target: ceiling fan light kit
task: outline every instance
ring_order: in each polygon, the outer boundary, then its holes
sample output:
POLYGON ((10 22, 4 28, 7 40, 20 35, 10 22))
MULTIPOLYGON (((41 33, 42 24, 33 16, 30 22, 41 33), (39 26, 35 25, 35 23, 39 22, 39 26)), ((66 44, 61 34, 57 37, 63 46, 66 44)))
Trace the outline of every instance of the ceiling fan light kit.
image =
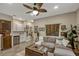
POLYGON ((36 11, 35 9, 32 13, 35 15, 39 14, 38 13, 37 9, 36 11))
POLYGON ((31 12, 30 15, 35 16, 37 16, 38 12, 39 11, 35 10, 31 12))

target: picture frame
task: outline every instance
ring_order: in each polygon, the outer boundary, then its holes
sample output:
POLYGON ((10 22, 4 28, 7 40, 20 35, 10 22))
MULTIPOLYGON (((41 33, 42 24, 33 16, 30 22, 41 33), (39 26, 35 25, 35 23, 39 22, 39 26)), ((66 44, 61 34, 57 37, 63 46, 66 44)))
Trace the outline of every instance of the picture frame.
POLYGON ((66 25, 61 25, 61 30, 66 30, 66 25))
POLYGON ((45 28, 44 27, 40 27, 39 30, 40 31, 45 31, 45 28))
POLYGON ((34 26, 34 32, 36 33, 38 30, 38 26, 34 26))

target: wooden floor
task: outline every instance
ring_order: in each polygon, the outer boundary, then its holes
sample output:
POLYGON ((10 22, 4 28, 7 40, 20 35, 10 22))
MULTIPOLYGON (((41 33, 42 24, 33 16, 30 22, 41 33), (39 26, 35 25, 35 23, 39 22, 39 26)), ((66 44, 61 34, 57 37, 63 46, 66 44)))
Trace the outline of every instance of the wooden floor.
MULTIPOLYGON (((19 55, 17 54, 23 51, 25 51, 25 47, 29 46, 31 44, 29 43, 33 43, 31 42, 24 42, 11 48, 6 50, 0 51, 0 56, 14 56, 19 55)), ((23 55, 24 55, 24 54, 23 53, 23 55)))

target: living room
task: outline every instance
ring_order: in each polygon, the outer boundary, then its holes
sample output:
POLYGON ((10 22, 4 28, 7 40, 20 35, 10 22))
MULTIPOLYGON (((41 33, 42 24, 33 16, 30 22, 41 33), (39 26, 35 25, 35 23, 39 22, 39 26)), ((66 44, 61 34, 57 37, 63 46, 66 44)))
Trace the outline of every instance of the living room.
MULTIPOLYGON (((35 4, 31 3, 14 3, 10 4, 6 3, 1 3, 0 6, 0 55, 3 56, 7 56, 5 55, 11 56, 9 55, 14 56, 12 55, 17 56, 33 56, 31 55, 38 56, 38 55, 45 56, 74 56, 79 55, 79 40, 78 35, 79 35, 78 31, 79 27, 79 3, 33 3, 35 4), (65 44, 65 47, 69 42, 69 41, 65 40, 67 41, 61 40, 66 38, 64 38, 62 37, 64 37, 64 35, 67 31, 71 30, 71 25, 73 29, 75 25, 77 28, 77 34, 76 43, 74 43, 74 48, 76 49, 72 49, 72 46, 68 46, 69 48, 62 49, 58 49, 59 47, 60 46, 56 46, 56 42, 57 43, 62 44, 61 43, 58 42, 60 41, 64 42, 64 43, 62 43, 63 45, 65 44), (27 9, 30 8, 25 6, 30 6, 34 8, 34 10, 31 9, 27 9), (32 11, 37 11, 36 10, 39 12, 35 13, 34 12, 32 11), (66 53, 62 51, 70 52, 65 54, 66 53), (61 39, 58 41, 57 42, 57 39, 61 39), (40 10, 44 10, 45 11, 40 11, 40 10), (30 13, 34 13, 34 15, 30 13), (29 13, 29 11, 30 11, 32 12, 29 13), (65 43, 65 41, 66 42, 68 43, 65 43), (43 42, 44 41, 46 42, 43 42), (55 44, 52 44, 53 43, 55 44), (40 49, 37 49, 38 48, 40 49), (68 49, 70 50, 67 50, 68 49), (41 51, 42 50, 44 51, 41 51)), ((66 40, 67 38, 68 39, 67 37, 66 40)))

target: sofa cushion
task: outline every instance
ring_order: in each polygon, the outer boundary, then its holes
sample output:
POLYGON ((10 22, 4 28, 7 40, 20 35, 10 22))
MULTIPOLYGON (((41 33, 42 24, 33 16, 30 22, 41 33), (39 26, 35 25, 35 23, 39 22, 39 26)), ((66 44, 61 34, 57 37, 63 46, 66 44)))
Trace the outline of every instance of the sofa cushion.
POLYGON ((56 44, 60 45, 64 44, 62 42, 62 40, 56 39, 56 44))
POLYGON ((48 37, 43 37, 43 41, 46 42, 48 42, 48 37))
POLYGON ((56 44, 55 47, 54 55, 57 56, 75 56, 75 55, 71 48, 66 47, 63 45, 56 44))
POLYGON ((65 46, 66 47, 68 45, 69 41, 65 39, 59 40, 61 39, 56 39, 56 44, 65 46))
POLYGON ((63 46, 65 45, 60 45, 56 44, 55 47, 55 48, 59 48, 68 50, 72 50, 73 49, 63 46))
POLYGON ((71 50, 59 48, 55 48, 54 55, 57 56, 75 56, 74 52, 71 50))
POLYGON ((43 38, 44 42, 56 43, 54 42, 56 42, 56 38, 52 37, 45 37, 43 38))
POLYGON ((54 48, 55 46, 55 44, 53 43, 42 42, 42 44, 40 44, 49 48, 54 48))

